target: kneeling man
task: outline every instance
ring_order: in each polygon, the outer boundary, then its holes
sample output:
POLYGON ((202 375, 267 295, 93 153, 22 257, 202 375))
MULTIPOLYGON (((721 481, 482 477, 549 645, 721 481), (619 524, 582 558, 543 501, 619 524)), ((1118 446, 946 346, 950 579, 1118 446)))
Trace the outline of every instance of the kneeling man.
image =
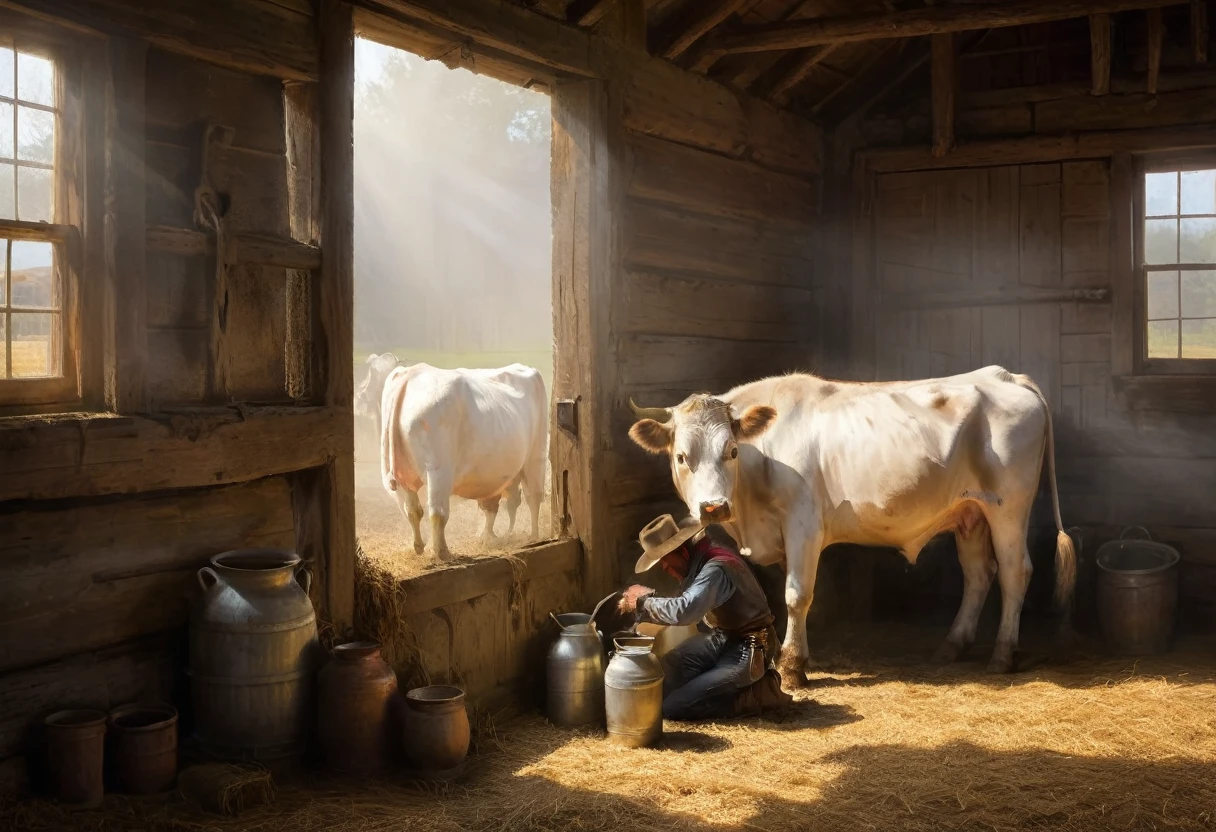
POLYGON ((658 598, 652 588, 635 585, 626 590, 618 606, 622 612, 635 612, 638 621, 677 626, 694 624, 705 618, 713 628, 710 633, 700 633, 684 642, 664 656, 664 688, 663 717, 672 720, 695 720, 747 715, 788 704, 793 698, 780 690, 780 678, 772 667, 778 648, 773 619, 764 593, 750 567, 737 551, 709 539, 703 526, 690 518, 678 526, 671 515, 663 515, 646 526, 638 536, 644 550, 635 567, 637 573, 645 573, 658 562, 667 573, 681 581, 679 596, 658 598))

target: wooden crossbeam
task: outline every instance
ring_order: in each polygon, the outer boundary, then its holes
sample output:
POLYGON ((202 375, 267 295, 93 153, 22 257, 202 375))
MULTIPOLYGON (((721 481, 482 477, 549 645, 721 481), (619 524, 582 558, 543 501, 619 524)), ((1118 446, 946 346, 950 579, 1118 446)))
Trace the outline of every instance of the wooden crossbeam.
POLYGON ((578 15, 576 22, 581 27, 590 27, 599 23, 616 4, 620 0, 595 0, 578 15))
POLYGON ((776 81, 769 93, 769 98, 775 103, 782 106, 787 103, 794 88, 807 78, 813 69, 837 49, 837 44, 830 44, 810 50, 783 76, 776 81))
POLYGON ((861 14, 852 16, 784 21, 717 35, 712 46, 725 54, 793 49, 835 43, 900 38, 991 28, 1003 28, 1133 10, 1149 9, 1182 4, 1180 0, 1022 0, 1013 3, 992 5, 936 6, 906 11, 861 14))
POLYGON ((743 6, 749 4, 751 0, 711 0, 701 5, 694 19, 682 21, 674 31, 669 33, 661 52, 662 56, 670 60, 674 60, 684 53, 703 36, 725 21, 743 6))
POLYGON ((957 83, 955 34, 951 33, 931 35, 931 91, 933 140, 932 153, 937 158, 943 157, 953 148, 955 141, 955 115, 957 83))

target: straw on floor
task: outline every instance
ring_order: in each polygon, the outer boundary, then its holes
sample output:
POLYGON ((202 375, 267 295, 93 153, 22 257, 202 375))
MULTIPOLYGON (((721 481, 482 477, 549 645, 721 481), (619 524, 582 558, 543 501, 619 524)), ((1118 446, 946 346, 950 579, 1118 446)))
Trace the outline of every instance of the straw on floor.
POLYGON ((1216 640, 1194 641, 1167 657, 1139 661, 1090 658, 997 678, 982 673, 983 650, 975 651, 976 660, 938 671, 923 661, 940 632, 899 635, 885 651, 864 642, 865 634, 842 638, 850 652, 819 653, 830 671, 816 675, 783 721, 748 720, 685 726, 669 723, 663 748, 615 750, 595 734, 562 732, 535 715, 481 723, 468 777, 460 783, 426 787, 393 780, 369 784, 318 777, 310 784, 281 787, 272 806, 250 809, 234 821, 202 816, 181 801, 109 799, 101 812, 66 815, 42 802, 10 807, 0 817, 0 828, 107 830, 223 830, 347 832, 630 829, 634 832, 675 829, 805 830, 1058 829, 1208 829, 1216 822, 1216 640))

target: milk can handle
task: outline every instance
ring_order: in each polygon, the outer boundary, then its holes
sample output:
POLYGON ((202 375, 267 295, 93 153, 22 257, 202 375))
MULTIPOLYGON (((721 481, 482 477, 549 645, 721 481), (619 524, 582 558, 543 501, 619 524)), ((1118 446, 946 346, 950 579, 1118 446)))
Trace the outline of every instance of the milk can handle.
POLYGON ((554 613, 555 612, 550 611, 549 616, 558 626, 559 630, 564 631, 565 628, 558 619, 554 613))
POLYGON ((204 566, 198 570, 197 577, 199 585, 203 592, 206 592, 219 583, 219 578, 216 572, 210 566, 204 566), (209 576, 211 580, 210 584, 205 580, 205 576, 209 576))
POLYGON ((1122 540, 1126 538, 1128 532, 1134 530, 1138 530, 1144 533, 1145 539, 1149 541, 1153 541, 1151 535, 1145 527, 1141 526, 1128 526, 1123 528, 1118 539, 1122 540))
POLYGON ((303 577, 302 586, 306 595, 310 592, 312 576, 310 571, 302 565, 296 573, 297 582, 303 577))

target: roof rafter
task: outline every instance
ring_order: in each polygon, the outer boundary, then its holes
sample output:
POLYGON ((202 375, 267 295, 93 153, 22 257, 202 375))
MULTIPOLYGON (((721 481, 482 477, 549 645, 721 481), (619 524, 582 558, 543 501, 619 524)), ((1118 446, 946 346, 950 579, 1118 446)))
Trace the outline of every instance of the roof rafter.
POLYGON ((700 4, 695 15, 690 18, 686 17, 676 22, 663 41, 660 54, 669 60, 673 60, 681 56, 701 38, 728 19, 733 14, 745 6, 751 6, 755 4, 754 0, 708 0, 700 4))
POLYGON ((783 21, 719 35, 714 38, 713 48, 725 54, 793 49, 832 43, 913 37, 923 35, 1017 26, 1083 17, 1095 14, 1147 9, 1184 4, 1179 0, 1021 0, 1014 3, 984 6, 934 6, 907 11, 874 13, 843 17, 783 21))

